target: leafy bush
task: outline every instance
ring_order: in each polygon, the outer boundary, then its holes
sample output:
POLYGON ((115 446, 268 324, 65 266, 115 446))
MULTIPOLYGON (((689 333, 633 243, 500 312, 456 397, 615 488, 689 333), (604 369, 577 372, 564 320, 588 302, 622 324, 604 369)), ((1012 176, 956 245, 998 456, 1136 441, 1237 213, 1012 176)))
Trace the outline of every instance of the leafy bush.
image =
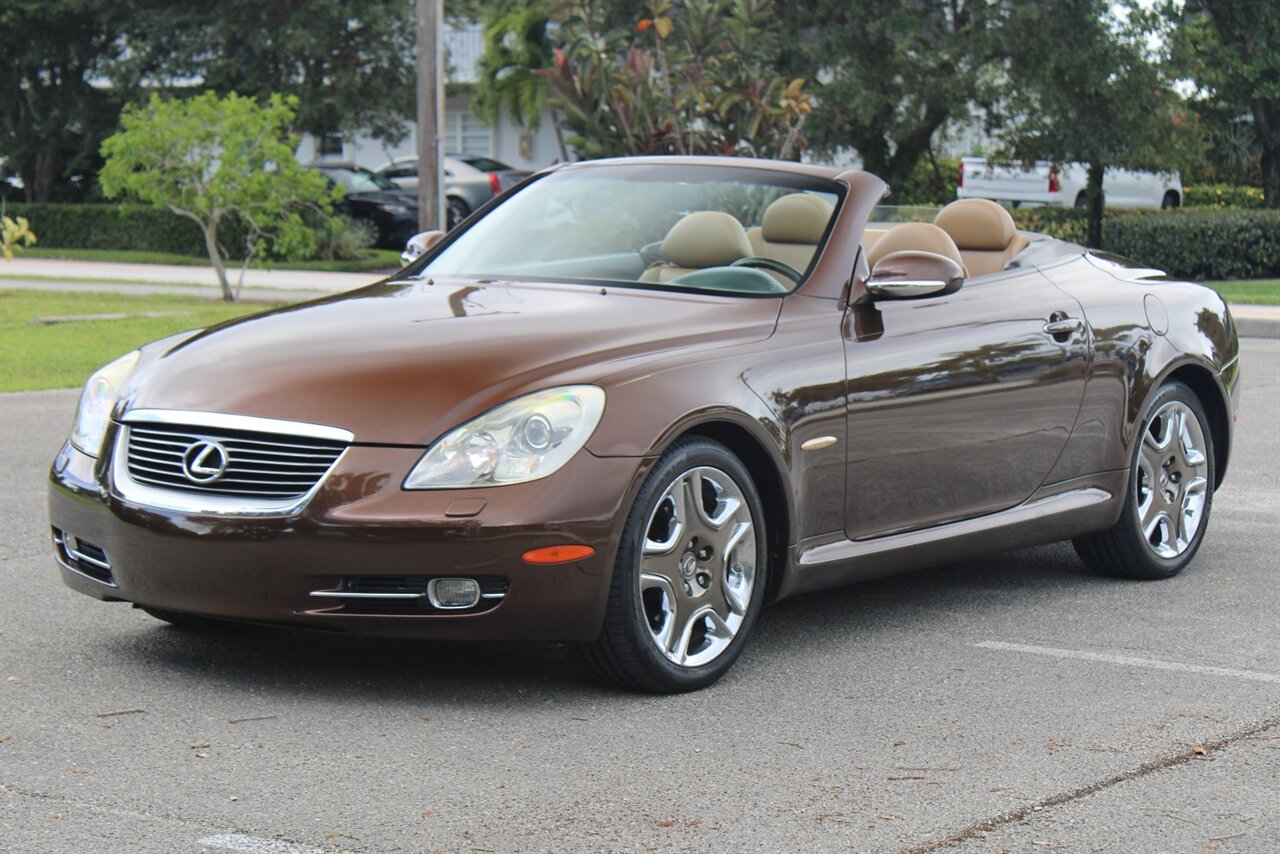
POLYGON ((1243 209, 1262 209, 1264 202, 1264 194, 1262 188, 1256 187, 1217 183, 1219 184, 1197 184, 1184 186, 1183 206, 1194 207, 1209 207, 1243 209))
POLYGON ((1104 230, 1104 242, 1108 250, 1167 271, 1174 275, 1206 280, 1248 278, 1280 275, 1280 211, 1238 211, 1212 212, 1195 211, 1171 215, 1121 218, 1107 224, 1104 230))
POLYGON ((324 224, 315 227, 318 250, 318 257, 328 260, 353 260, 361 258, 365 255, 364 250, 373 245, 377 237, 375 228, 369 223, 356 220, 344 215, 338 215, 335 228, 324 224))
MULTIPOLYGON (((1167 271, 1172 275, 1200 279, 1256 278, 1280 274, 1280 211, 1262 210, 1255 211, 1212 208, 1185 208, 1174 211, 1140 210, 1107 211, 1104 221, 1103 249, 1167 271)), ((1019 208, 1012 213, 1019 228, 1083 244, 1087 220, 1085 212, 1069 208, 1019 208)))

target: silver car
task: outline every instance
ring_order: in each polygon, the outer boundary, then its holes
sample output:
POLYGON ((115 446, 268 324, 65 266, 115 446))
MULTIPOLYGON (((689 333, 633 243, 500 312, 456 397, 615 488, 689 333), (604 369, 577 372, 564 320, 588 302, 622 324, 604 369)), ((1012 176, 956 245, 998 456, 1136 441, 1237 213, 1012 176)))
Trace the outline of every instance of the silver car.
MULTIPOLYGON (((527 171, 517 170, 491 158, 469 155, 447 155, 444 162, 445 186, 447 205, 447 227, 451 229, 486 202, 529 175, 527 171)), ((391 160, 376 171, 403 189, 416 191, 418 184, 417 157, 411 155, 391 160)))

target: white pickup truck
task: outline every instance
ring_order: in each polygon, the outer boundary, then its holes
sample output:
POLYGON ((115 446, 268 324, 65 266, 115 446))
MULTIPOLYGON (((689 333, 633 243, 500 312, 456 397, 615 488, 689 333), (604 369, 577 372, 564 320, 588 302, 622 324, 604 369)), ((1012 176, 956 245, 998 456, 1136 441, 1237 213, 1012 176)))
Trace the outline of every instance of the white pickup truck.
MULTIPOLYGON (((957 181, 957 198, 982 198, 1014 204, 1072 206, 1083 207, 1086 203, 1087 170, 1085 164, 1073 163, 1058 166, 1043 161, 1030 170, 1019 166, 990 165, 983 157, 963 157, 957 181)), ((1182 186, 1177 172, 1156 173, 1107 168, 1103 180, 1104 202, 1108 208, 1177 208, 1182 202, 1182 186)))

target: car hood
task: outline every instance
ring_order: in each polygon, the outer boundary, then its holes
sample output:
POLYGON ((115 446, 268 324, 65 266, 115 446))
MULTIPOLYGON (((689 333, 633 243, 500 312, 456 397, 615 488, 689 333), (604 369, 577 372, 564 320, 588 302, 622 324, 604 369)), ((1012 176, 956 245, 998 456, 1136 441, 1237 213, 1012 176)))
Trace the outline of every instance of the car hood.
POLYGON ((141 367, 124 404, 128 408, 157 408, 230 413, 342 427, 353 432, 357 443, 425 446, 455 426, 521 393, 560 384, 597 382, 624 367, 674 351, 709 348, 764 339, 772 333, 781 301, 775 298, 739 298, 633 288, 453 280, 386 282, 344 294, 237 320, 204 331, 170 347, 165 341, 158 355, 141 367))

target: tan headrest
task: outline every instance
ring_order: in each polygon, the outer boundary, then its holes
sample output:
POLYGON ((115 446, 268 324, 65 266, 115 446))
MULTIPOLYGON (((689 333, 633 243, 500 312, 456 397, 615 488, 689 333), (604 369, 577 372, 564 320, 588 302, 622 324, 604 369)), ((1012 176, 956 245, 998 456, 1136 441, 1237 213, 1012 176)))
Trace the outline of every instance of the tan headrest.
POLYGON ((687 268, 703 268, 729 265, 741 258, 751 256, 753 252, 745 230, 738 220, 729 214, 717 211, 701 211, 688 214, 675 224, 668 233, 661 246, 661 253, 670 265, 687 268))
POLYGON ((768 206, 764 214, 762 224, 762 236, 767 242, 794 243, 815 245, 820 242, 832 215, 833 207, 816 196, 805 193, 797 193, 781 197, 768 206))
POLYGON ((873 266, 882 258, 894 252, 909 250, 924 251, 945 256, 955 261, 964 270, 965 265, 961 254, 952 238, 938 226, 927 223, 903 223, 890 229, 867 250, 868 265, 873 266))
POLYGON ((958 247, 964 250, 1004 250, 1015 237, 1016 231, 1013 219, 1005 208, 987 199, 962 199, 948 204, 935 218, 934 223, 948 233, 958 247))

